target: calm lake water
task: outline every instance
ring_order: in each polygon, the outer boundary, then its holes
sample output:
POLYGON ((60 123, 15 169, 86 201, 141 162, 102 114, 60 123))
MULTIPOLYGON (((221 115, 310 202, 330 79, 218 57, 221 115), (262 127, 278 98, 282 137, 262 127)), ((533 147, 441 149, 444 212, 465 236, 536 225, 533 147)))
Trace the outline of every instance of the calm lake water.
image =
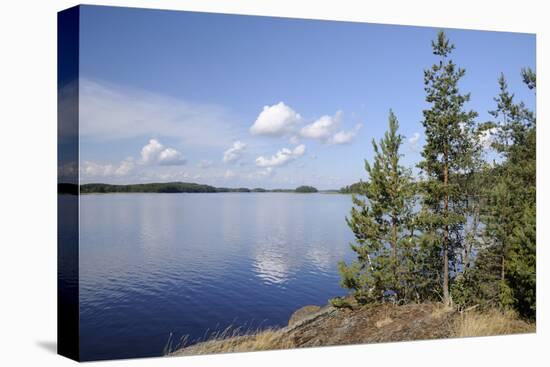
POLYGON ((103 359, 162 355, 171 333, 175 342, 185 334, 192 343, 230 325, 253 329, 274 326, 284 326, 293 312, 300 307, 310 304, 324 305, 329 298, 346 293, 339 286, 337 261, 352 258, 348 243, 354 238, 344 220, 351 206, 351 197, 346 195, 267 193, 220 193, 216 194, 117 194, 85 195, 81 197, 80 228, 80 322, 82 359, 103 359))

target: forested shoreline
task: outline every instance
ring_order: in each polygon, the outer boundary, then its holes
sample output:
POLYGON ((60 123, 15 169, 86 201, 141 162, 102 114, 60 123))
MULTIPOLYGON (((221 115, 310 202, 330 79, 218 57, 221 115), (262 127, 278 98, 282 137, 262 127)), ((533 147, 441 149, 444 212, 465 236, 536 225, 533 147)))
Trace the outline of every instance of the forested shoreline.
MULTIPOLYGON (((295 189, 277 189, 251 188, 241 187, 237 188, 217 187, 203 184, 182 182, 166 182, 164 183, 124 184, 118 185, 114 184, 94 183, 84 184, 80 185, 80 194, 105 193, 226 193, 230 192, 243 193, 266 193, 270 192, 279 193, 305 193, 328 192, 336 192, 336 190, 319 191, 315 187, 309 186, 300 186, 295 189)), ((77 185, 65 184, 58 184, 58 192, 66 194, 78 194, 77 185)))

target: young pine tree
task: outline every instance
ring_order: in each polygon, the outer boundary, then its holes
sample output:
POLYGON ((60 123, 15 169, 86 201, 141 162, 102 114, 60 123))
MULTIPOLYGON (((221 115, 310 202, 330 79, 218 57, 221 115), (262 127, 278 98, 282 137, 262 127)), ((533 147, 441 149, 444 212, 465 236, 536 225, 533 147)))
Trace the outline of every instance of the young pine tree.
POLYGON ((454 48, 443 31, 439 31, 436 41, 432 41, 433 54, 439 58, 438 62, 424 72, 424 81, 427 101, 431 107, 423 111, 424 118, 422 122, 425 130, 426 142, 422 153, 423 161, 418 165, 425 177, 423 184, 423 204, 419 219, 425 230, 423 241, 425 273, 429 277, 437 276, 440 285, 432 291, 441 296, 445 304, 451 304, 449 291, 450 265, 458 268, 456 255, 462 251, 463 245, 462 236, 466 212, 467 192, 460 184, 460 179, 474 166, 477 143, 474 122, 477 112, 465 110, 464 104, 469 101, 469 94, 461 94, 457 85, 465 73, 465 70, 456 66, 449 57, 454 48))
POLYGON ((354 205, 350 217, 345 219, 355 236, 355 243, 351 244, 351 248, 357 255, 357 259, 349 266, 343 262, 339 264, 342 286, 352 291, 356 301, 360 304, 383 301, 388 298, 403 300, 411 298, 411 293, 414 289, 407 276, 410 272, 407 267, 414 265, 409 261, 413 250, 411 224, 414 192, 409 171, 400 165, 400 156, 399 149, 402 143, 402 136, 398 134, 398 122, 394 114, 390 109, 389 118, 389 129, 378 144, 373 140, 374 160, 372 164, 365 160, 365 166, 368 176, 368 182, 360 186, 361 194, 352 196, 354 205))

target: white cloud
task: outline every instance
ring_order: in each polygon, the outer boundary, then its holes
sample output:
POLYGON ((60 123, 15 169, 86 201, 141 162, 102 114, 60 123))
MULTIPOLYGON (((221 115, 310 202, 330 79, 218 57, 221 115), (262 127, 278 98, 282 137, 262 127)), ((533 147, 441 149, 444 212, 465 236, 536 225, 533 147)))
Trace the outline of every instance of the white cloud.
POLYGON ((351 130, 338 130, 342 123, 342 111, 338 111, 332 116, 326 115, 322 116, 314 122, 303 127, 300 131, 300 137, 319 140, 326 144, 331 145, 346 144, 351 142, 356 136, 362 125, 358 124, 351 130))
POLYGON ((160 152, 158 159, 158 163, 161 165, 181 165, 186 163, 186 161, 184 157, 179 152, 172 148, 167 148, 160 152))
POLYGON ((245 150, 246 148, 246 144, 241 142, 242 141, 235 141, 232 146, 225 151, 223 157, 223 162, 227 163, 235 161, 239 159, 245 150))
POLYGON ((353 140, 357 135, 362 126, 362 124, 357 124, 352 130, 344 131, 343 130, 338 132, 329 138, 327 141, 328 144, 332 145, 347 144, 352 142, 353 140))
POLYGON ((334 116, 325 115, 321 117, 317 120, 312 123, 305 126, 300 130, 300 135, 305 138, 324 140, 328 139, 339 126, 340 127, 342 112, 338 110, 334 116))
POLYGON ((300 138, 319 140, 324 143, 330 145, 343 144, 350 143, 355 137, 361 127, 359 123, 354 129, 346 131, 339 129, 342 123, 342 111, 338 111, 332 116, 328 115, 324 115, 311 123, 303 126, 300 130, 298 126, 303 120, 301 116, 283 102, 279 102, 278 104, 270 106, 265 106, 250 129, 250 133, 258 135, 285 136, 290 135, 289 142, 294 145, 300 144, 300 138))
POLYGON ((221 106, 192 103, 181 99, 105 82, 81 78, 79 88, 79 127, 81 136, 101 141, 156 136, 167 136, 181 140, 187 145, 214 147, 222 147, 227 145, 229 136, 239 133, 237 125, 231 122, 232 118, 221 106))
POLYGON ((163 149, 163 146, 158 140, 154 139, 150 139, 149 143, 144 146, 141 151, 141 159, 143 163, 153 163, 158 157, 158 156, 163 149))
POLYGON ((129 158, 122 161, 118 164, 106 163, 101 163, 89 161, 84 161, 81 166, 81 175, 85 178, 93 178, 114 177, 118 177, 125 176, 133 170, 135 165, 133 159, 129 158))
POLYGON ((156 139, 150 139, 148 144, 143 147, 141 151, 141 163, 144 164, 174 165, 182 165, 186 163, 185 158, 176 150, 172 148, 166 148, 156 139))
POLYGON ((134 163, 133 159, 129 158, 127 159, 122 161, 119 165, 115 170, 115 175, 118 176, 123 176, 129 174, 133 169, 135 164, 134 163))
POLYGON ((285 148, 281 149, 274 155, 268 158, 261 156, 256 159, 256 165, 260 167, 268 167, 281 166, 286 164, 291 161, 296 159, 301 156, 305 153, 305 145, 301 144, 296 147, 292 150, 285 148))
POLYGON ((271 106, 264 106, 262 111, 258 116, 256 120, 250 129, 251 134, 262 135, 281 136, 291 132, 302 119, 300 115, 291 108, 280 101, 279 103, 271 106))
POLYGON ((416 151, 419 148, 418 145, 420 137, 420 134, 417 132, 415 132, 412 136, 408 138, 408 141, 410 148, 416 151))

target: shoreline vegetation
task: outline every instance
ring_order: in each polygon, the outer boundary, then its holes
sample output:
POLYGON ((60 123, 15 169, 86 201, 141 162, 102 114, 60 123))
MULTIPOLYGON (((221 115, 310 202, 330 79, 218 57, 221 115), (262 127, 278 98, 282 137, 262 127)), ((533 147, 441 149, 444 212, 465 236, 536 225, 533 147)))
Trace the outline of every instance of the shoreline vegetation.
POLYGON ((113 193, 323 193, 327 194, 348 193, 341 190, 319 190, 312 186, 303 185, 293 189, 279 189, 252 188, 241 187, 237 188, 219 187, 203 184, 184 182, 167 182, 163 183, 125 184, 115 184, 95 183, 83 184, 79 186, 75 184, 63 183, 58 183, 58 194, 78 194, 78 187, 80 190, 80 194, 113 193))

